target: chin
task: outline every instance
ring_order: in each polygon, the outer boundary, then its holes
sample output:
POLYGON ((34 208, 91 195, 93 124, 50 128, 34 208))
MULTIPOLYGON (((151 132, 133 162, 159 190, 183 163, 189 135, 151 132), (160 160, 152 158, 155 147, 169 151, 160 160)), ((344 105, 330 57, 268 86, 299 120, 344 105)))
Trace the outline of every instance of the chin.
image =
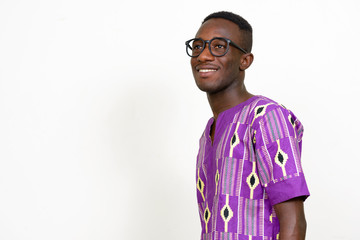
POLYGON ((202 91, 208 93, 214 93, 218 91, 218 88, 215 86, 208 84, 198 84, 197 82, 197 87, 202 91))
POLYGON ((197 87, 202 91, 207 92, 211 87, 209 83, 205 81, 201 81, 195 80, 197 87))
POLYGON ((218 87, 218 82, 213 79, 209 78, 195 78, 195 81, 197 86, 201 91, 209 93, 216 92, 220 87, 219 85, 218 87))

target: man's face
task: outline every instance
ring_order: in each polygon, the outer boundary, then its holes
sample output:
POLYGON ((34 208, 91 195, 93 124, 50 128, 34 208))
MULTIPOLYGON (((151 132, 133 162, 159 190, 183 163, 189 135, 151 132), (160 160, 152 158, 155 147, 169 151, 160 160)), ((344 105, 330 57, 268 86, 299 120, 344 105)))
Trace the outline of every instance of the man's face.
MULTIPOLYGON (((203 52, 197 57, 191 58, 191 64, 193 73, 196 83, 200 90, 210 93, 216 93, 234 87, 243 83, 239 81, 241 52, 237 49, 229 45, 229 50, 226 55, 219 57, 214 57, 210 52, 207 44, 203 52)), ((201 38, 204 40, 210 40, 215 37, 222 37, 230 39, 235 43, 241 46, 241 38, 238 26, 234 23, 225 19, 219 18, 213 18, 202 24, 196 35, 196 38, 201 38)))

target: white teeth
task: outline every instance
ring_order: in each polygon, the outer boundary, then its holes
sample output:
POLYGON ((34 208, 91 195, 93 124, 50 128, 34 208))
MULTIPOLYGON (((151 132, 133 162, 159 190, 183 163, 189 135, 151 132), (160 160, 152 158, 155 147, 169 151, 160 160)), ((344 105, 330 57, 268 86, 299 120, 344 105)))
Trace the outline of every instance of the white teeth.
POLYGON ((218 70, 215 69, 200 69, 199 72, 214 72, 218 70))

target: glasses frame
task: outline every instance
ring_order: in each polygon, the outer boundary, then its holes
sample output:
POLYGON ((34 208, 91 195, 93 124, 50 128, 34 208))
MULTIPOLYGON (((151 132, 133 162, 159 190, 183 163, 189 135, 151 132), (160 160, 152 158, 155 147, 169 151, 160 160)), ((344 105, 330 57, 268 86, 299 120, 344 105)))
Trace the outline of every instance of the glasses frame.
POLYGON ((229 50, 229 46, 231 45, 246 54, 248 53, 247 51, 239 46, 229 39, 221 37, 215 37, 210 40, 204 40, 201 38, 193 38, 185 42, 186 48, 186 53, 191 57, 199 57, 206 47, 206 44, 208 44, 208 47, 211 54, 216 57, 221 57, 225 55, 226 55, 229 50), (228 44, 228 46, 224 54, 220 55, 216 55, 212 52, 211 48, 211 44, 213 40, 217 40, 215 39, 221 39, 225 40, 228 44), (189 44, 189 43, 194 40, 201 40, 203 43, 203 47, 199 54, 195 55, 190 55, 188 49, 192 50, 192 48, 189 44))

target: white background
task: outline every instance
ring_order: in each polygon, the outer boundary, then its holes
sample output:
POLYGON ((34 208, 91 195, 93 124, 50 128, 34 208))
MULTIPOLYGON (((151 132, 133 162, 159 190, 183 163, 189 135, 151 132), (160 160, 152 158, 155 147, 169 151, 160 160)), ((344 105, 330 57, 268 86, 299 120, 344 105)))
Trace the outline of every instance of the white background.
POLYGON ((303 153, 303 164, 312 196, 305 203, 308 224, 307 239, 358 239, 359 193, 358 176, 359 160, 359 60, 359 1, 288 1, 192 1, 130 1, 106 0, 30 1, 0 0, 0 240, 45 239, 110 239, 135 240, 139 239, 180 240, 200 239, 200 222, 196 206, 195 163, 199 138, 211 113, 205 94, 199 91, 194 83, 184 42, 194 36, 203 18, 213 11, 228 10, 240 14, 250 22, 254 30, 254 63, 247 72, 246 83, 250 92, 267 96, 292 109, 305 126, 303 153))

